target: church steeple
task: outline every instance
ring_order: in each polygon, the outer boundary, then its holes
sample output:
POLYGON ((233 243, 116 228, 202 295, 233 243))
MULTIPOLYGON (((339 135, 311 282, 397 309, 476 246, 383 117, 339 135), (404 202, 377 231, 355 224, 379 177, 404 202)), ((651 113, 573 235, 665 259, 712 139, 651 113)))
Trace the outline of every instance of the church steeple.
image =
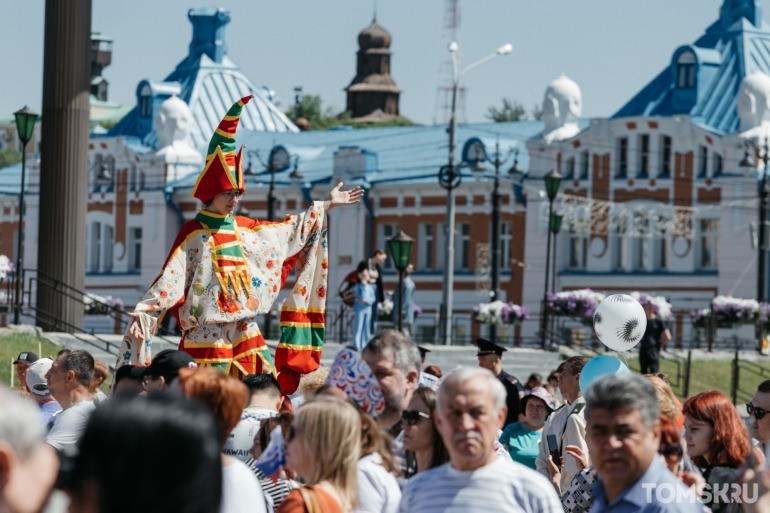
POLYGON ((347 88, 347 111, 351 112, 353 118, 363 117, 379 110, 386 116, 399 116, 399 107, 398 103, 400 91, 390 75, 390 60, 391 56, 390 47, 392 40, 391 35, 377 22, 376 15, 369 26, 359 33, 358 38, 359 50, 357 54, 357 66, 356 75, 347 88))
POLYGON ((755 0, 725 0, 720 10, 720 24, 722 29, 726 30, 736 22, 742 18, 746 18, 750 23, 756 27, 760 26, 762 21, 761 8, 757 6, 755 0))

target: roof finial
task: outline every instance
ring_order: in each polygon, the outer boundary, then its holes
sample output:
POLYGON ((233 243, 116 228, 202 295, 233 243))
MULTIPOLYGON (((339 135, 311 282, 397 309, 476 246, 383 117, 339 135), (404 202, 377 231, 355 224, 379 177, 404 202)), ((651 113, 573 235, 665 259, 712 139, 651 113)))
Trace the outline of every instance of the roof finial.
POLYGON ((373 5, 373 23, 377 21, 377 0, 374 0, 373 5))

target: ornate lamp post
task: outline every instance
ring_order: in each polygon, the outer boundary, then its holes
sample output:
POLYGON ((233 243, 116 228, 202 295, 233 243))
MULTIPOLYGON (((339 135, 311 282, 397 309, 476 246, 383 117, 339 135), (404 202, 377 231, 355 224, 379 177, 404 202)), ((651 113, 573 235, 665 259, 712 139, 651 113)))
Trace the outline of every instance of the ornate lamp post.
MULTIPOLYGON (((767 266, 766 253, 766 228, 768 205, 768 197, 769 193, 767 185, 767 178, 768 164, 770 164, 770 150, 768 140, 766 137, 762 148, 762 152, 759 157, 763 165, 759 179, 758 188, 759 202, 757 231, 758 229, 757 258, 757 291, 756 298, 758 302, 764 302, 766 298, 767 266)), ((739 165, 742 167, 752 168, 756 170, 758 164, 754 155, 758 150, 753 144, 747 143, 744 157, 739 165), (750 149, 755 150, 750 153, 750 149)))
POLYGON ((453 306, 454 254, 455 232, 455 210, 454 189, 461 184, 461 176, 459 168, 455 163, 456 129, 456 104, 457 94, 462 76, 472 69, 496 57, 506 55, 512 52, 513 48, 512 44, 506 44, 500 47, 493 53, 460 70, 457 53, 459 49, 458 42, 451 42, 448 48, 452 58, 453 74, 451 109, 450 120, 448 128, 449 141, 448 164, 440 168, 438 175, 439 184, 447 190, 446 252, 444 267, 443 288, 439 330, 441 342, 448 346, 451 342, 453 306))
POLYGON ((550 218, 549 227, 553 240, 553 256, 551 264, 551 293, 555 293, 555 281, 557 257, 557 245, 558 237, 562 224, 563 216, 559 214, 553 214, 550 218))
POLYGON ((393 306, 398 308, 397 326, 400 333, 403 327, 403 278, 404 272, 408 265, 412 247, 414 240, 401 230, 395 236, 387 241, 387 245, 393 259, 393 263, 397 270, 399 278, 398 285, 398 304, 393 306))
POLYGON ((26 167, 26 146, 31 139, 34 131, 35 124, 39 115, 26 106, 24 108, 14 113, 17 128, 18 136, 21 142, 22 164, 20 197, 18 206, 19 212, 17 243, 17 253, 16 276, 14 306, 14 324, 18 325, 20 322, 20 316, 22 304, 23 264, 24 238, 22 229, 25 210, 25 189, 26 167))
POLYGON ((558 193, 562 179, 562 177, 557 171, 553 170, 548 173, 544 177, 546 192, 549 203, 549 225, 547 228, 547 249, 546 258, 545 281, 542 312, 542 328, 541 332, 542 338, 542 347, 544 350, 547 346, 547 329, 548 325, 547 320, 548 315, 547 306, 547 297, 549 286, 549 267, 551 247, 551 232, 550 221, 553 216, 553 203, 558 193))

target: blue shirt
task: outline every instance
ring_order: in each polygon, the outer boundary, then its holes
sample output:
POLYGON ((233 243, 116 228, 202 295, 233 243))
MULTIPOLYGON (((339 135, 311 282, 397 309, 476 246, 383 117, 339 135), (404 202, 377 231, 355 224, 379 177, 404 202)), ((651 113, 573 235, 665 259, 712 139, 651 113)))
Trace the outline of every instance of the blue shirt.
POLYGON ((589 513, 702 513, 704 506, 683 484, 679 479, 664 466, 658 455, 655 455, 651 464, 638 481, 629 487, 609 505, 606 500, 601 479, 596 480, 593 487, 593 500, 589 513))
POLYGON ((540 442, 542 437, 542 431, 532 431, 526 428, 523 422, 514 422, 505 428, 499 439, 500 444, 507 446, 512 459, 532 469, 536 469, 536 461, 539 451, 540 442))

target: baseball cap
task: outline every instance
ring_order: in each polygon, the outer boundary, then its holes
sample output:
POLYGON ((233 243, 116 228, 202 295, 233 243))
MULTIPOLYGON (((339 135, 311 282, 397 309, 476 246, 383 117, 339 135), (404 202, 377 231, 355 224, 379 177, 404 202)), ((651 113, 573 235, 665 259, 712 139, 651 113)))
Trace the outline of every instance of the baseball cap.
POLYGON ((38 359, 28 368, 26 376, 26 383, 31 393, 40 396, 46 396, 50 394, 46 377, 46 375, 50 369, 54 361, 46 357, 41 359, 38 359))
POLYGON ((31 352, 21 352, 13 363, 14 365, 20 363, 31 364, 37 361, 39 357, 35 353, 31 352))
POLYGON ((193 367, 197 367, 197 365, 192 357, 184 351, 167 349, 161 352, 154 358, 149 366, 144 370, 144 376, 158 377, 163 376, 168 384, 178 376, 179 369, 193 367))

